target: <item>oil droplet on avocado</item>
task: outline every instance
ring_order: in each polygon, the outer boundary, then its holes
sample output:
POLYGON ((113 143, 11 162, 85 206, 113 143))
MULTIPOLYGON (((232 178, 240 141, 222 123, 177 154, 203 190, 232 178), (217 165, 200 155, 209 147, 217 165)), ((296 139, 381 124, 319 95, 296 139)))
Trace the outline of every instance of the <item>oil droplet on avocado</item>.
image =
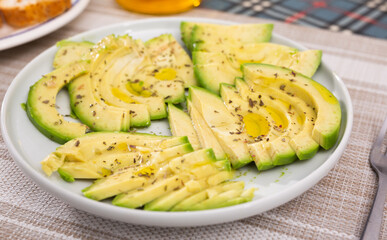
POLYGON ((133 99, 131 98, 120 90, 119 88, 112 88, 112 94, 117 98, 124 102, 129 103, 138 103, 133 99))
POLYGON ((162 69, 161 69, 154 75, 156 79, 161 80, 174 80, 176 78, 176 74, 177 75, 175 70, 171 68, 164 68, 162 69))
POLYGON ((142 176, 144 176, 151 177, 149 176, 154 175, 155 171, 155 166, 153 165, 149 165, 151 166, 147 166, 140 169, 139 171, 135 172, 135 175, 142 176))
POLYGON ((288 126, 288 121, 284 114, 279 112, 274 109, 270 107, 266 106, 266 109, 271 116, 275 122, 276 126, 281 127, 279 128, 286 129, 288 126))
POLYGON ((108 169, 104 168, 101 169, 101 174, 105 177, 111 175, 112 173, 112 171, 108 169))
POLYGON ((153 94, 148 90, 147 91, 147 87, 144 87, 144 82, 142 81, 138 81, 140 82, 128 82, 126 85, 126 89, 131 93, 134 95, 139 96, 145 97, 149 97, 153 94))
POLYGON ((265 118, 255 113, 249 113, 244 116, 243 120, 247 134, 255 138, 262 135, 267 135, 269 131, 269 124, 265 118))
POLYGON ((117 150, 127 152, 129 151, 128 144, 126 143, 119 143, 116 147, 117 150))

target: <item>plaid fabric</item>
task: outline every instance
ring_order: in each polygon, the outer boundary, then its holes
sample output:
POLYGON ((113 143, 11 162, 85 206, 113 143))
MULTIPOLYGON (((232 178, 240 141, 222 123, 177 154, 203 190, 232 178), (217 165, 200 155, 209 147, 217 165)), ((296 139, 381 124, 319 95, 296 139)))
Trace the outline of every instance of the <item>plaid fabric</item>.
POLYGON ((204 0, 201 7, 213 9, 232 13, 277 20, 295 24, 306 25, 322 28, 337 32, 342 32, 348 34, 354 33, 379 38, 387 39, 387 0, 328 0, 324 1, 312 0, 268 0, 264 1, 258 0, 204 0))

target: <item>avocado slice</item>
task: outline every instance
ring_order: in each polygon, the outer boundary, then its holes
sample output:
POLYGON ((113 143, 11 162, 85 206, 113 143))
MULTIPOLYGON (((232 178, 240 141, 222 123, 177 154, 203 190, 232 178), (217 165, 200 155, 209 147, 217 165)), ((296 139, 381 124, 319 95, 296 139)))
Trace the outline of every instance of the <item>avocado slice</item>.
POLYGON ((59 48, 55 55, 53 63, 53 66, 55 69, 68 64, 82 60, 87 60, 88 56, 89 53, 94 44, 94 43, 86 41, 81 42, 77 42, 65 40, 62 40, 55 45, 59 48))
MULTIPOLYGON (((166 172, 162 171, 155 174, 155 177, 149 185, 145 185, 143 188, 120 194, 113 200, 113 204, 131 208, 136 208, 148 203, 151 205, 147 207, 148 211, 152 209, 155 203, 151 203, 161 197, 165 197, 170 194, 175 195, 175 192, 184 187, 189 180, 192 188, 193 187, 191 179, 200 180, 206 180, 206 183, 201 182, 203 186, 206 185, 216 185, 232 177, 232 173, 228 170, 226 175, 218 176, 219 173, 226 173, 223 168, 218 168, 214 163, 216 160, 213 151, 210 149, 206 149, 193 152, 171 160, 167 165, 168 167, 166 172), (216 180, 210 178, 214 178, 216 176, 216 180), (166 173, 169 173, 166 178, 166 173)), ((175 203, 171 202, 167 205, 174 205, 175 203)), ((160 206, 165 208, 168 206, 160 206)))
MULTIPOLYGON (((259 86, 250 89, 246 82, 240 79, 236 79, 235 83, 240 95, 248 99, 253 98, 259 99, 259 95, 263 96, 267 96, 265 102, 277 102, 285 106, 285 112, 288 113, 286 118, 292 119, 292 122, 286 125, 292 127, 287 130, 290 138, 289 144, 296 153, 299 160, 304 160, 313 157, 319 149, 319 145, 312 137, 312 133, 314 126, 313 119, 316 119, 316 114, 311 106, 304 102, 303 100, 282 92, 280 89, 266 88, 259 88, 259 86)), ((274 139, 272 136, 270 139, 274 139)), ((282 123, 283 126, 286 126, 282 123)))
POLYGON ((49 138, 59 143, 64 143, 69 140, 83 135, 90 130, 86 125, 79 123, 66 121, 58 112, 56 109, 56 97, 59 91, 75 78, 84 74, 89 70, 89 63, 82 61, 69 64, 59 68, 50 73, 45 75, 30 88, 26 104, 26 111, 29 118, 39 131, 49 138))
POLYGON ((334 146, 337 140, 339 132, 341 120, 341 110, 339 101, 336 98, 330 91, 320 84, 305 76, 292 70, 281 67, 265 64, 244 64, 242 68, 245 81, 252 87, 259 87, 261 89, 270 88, 279 90, 288 95, 293 97, 302 99, 307 104, 316 112, 316 118, 310 119, 313 125, 312 136, 313 140, 317 142, 323 149, 328 149, 334 146))
POLYGON ((193 151, 192 147, 188 144, 184 144, 179 146, 173 147, 162 151, 156 152, 150 157, 148 161, 140 162, 138 164, 123 168, 106 177, 97 180, 90 186, 84 189, 83 192, 86 197, 96 200, 100 200, 131 191, 137 192, 138 188, 153 185, 157 180, 155 179, 161 179, 165 180, 168 176, 168 171, 163 171, 163 167, 168 161, 168 159, 172 159, 183 155, 193 151), (135 184, 131 184, 133 180, 135 184), (141 185, 137 185, 137 183, 141 183, 141 185))
POLYGON ((232 199, 237 198, 243 194, 244 182, 240 181, 230 182, 223 183, 219 185, 208 188, 193 195, 185 199, 179 203, 174 206, 170 211, 179 211, 200 210, 216 208, 225 201, 232 199))
MULTIPOLYGON (((141 40, 132 41, 128 36, 127 39, 134 46, 133 50, 123 48, 131 53, 123 57, 128 63, 122 67, 114 65, 115 70, 123 69, 119 72, 117 77, 111 77, 106 79, 113 88, 101 88, 101 94, 103 98, 107 98, 114 102, 115 105, 119 106, 123 104, 136 102, 146 104, 150 113, 152 119, 158 119, 167 117, 166 108, 164 102, 178 103, 184 101, 184 82, 176 65, 178 65, 175 55, 169 55, 170 59, 163 61, 165 54, 153 51, 153 56, 141 40)), ((156 49, 156 43, 159 43, 158 39, 163 36, 152 39, 154 43, 149 45, 156 49)), ((183 66, 189 71, 189 67, 183 66)), ((184 74, 188 75, 185 71, 184 74)))
POLYGON ((203 88, 195 87, 190 87, 188 97, 192 103, 192 105, 196 108, 212 131, 225 152, 227 153, 233 168, 239 168, 252 161, 246 143, 246 134, 242 132, 243 126, 240 125, 236 119, 228 110, 221 99, 216 95, 203 88))
POLYGON ((273 24, 248 24, 230 25, 208 24, 203 24, 197 23, 193 28, 190 41, 194 47, 193 46, 194 51, 219 52, 228 49, 230 45, 238 48, 249 43, 266 42, 270 41, 273 27, 273 24))
POLYGON ((160 69, 171 68, 176 72, 176 78, 181 79, 184 83, 185 87, 193 86, 197 85, 196 79, 195 79, 193 71, 193 65, 192 61, 189 56, 182 47, 175 39, 172 34, 163 34, 155 38, 149 40, 145 42, 145 46, 149 52, 151 60, 153 65, 163 67, 160 69))
POLYGON ((170 128, 173 136, 187 136, 193 148, 196 150, 200 149, 201 147, 198 137, 198 136, 192 124, 192 122, 188 114, 183 111, 172 104, 168 104, 168 119, 170 128))
POLYGON ((320 64, 322 52, 319 50, 308 50, 299 52, 297 49, 273 43, 255 43, 244 45, 239 48, 234 47, 230 45, 228 50, 220 52, 216 51, 204 52, 206 51, 197 51, 193 52, 194 71, 201 85, 210 90, 218 94, 220 83, 224 83, 233 84, 235 77, 240 77, 242 74, 240 70, 240 65, 244 63, 249 63, 253 62, 260 63, 273 64, 279 66, 286 67, 310 77, 314 74, 320 64))
POLYGON ((128 131, 130 128, 130 122, 131 114, 129 110, 112 106, 106 105, 101 98, 97 98, 94 96, 89 76, 85 75, 76 79, 69 84, 68 88, 70 99, 70 104, 73 111, 81 121, 95 131, 128 131))
POLYGON ((169 163, 170 168, 178 172, 185 171, 189 171, 194 174, 196 180, 191 180, 185 183, 183 187, 166 195, 164 195, 148 203, 144 207, 145 210, 160 211, 168 211, 176 204, 194 194, 208 187, 217 185, 233 177, 233 173, 231 170, 229 160, 216 160, 214 153, 212 149, 204 149, 196 152, 201 155, 188 154, 180 158, 174 159, 169 163), (189 163, 185 164, 182 163, 189 163))
MULTIPOLYGON (((146 134, 114 133, 97 132, 95 133, 89 133, 81 137, 72 140, 57 148, 56 151, 50 154, 41 162, 43 171, 49 176, 59 168, 63 166, 65 162, 92 163, 92 165, 99 166, 99 170, 101 173, 97 175, 100 177, 104 175, 100 169, 104 168, 107 169, 114 168, 125 165, 125 162, 132 163, 131 159, 123 155, 132 152, 141 152, 145 153, 150 152, 150 149, 164 149, 188 143, 187 137, 169 137, 146 134), (122 161, 116 162, 114 159, 119 159, 122 161), (113 167, 109 165, 113 163, 113 167)), ((69 172, 69 170, 64 168, 63 171, 69 172)))
MULTIPOLYGON (((130 115, 130 126, 135 127, 140 127, 149 126, 150 122, 150 115, 147 106, 135 101, 128 96, 125 98, 120 97, 120 87, 113 88, 111 82, 119 75, 123 68, 130 64, 138 58, 138 56, 133 49, 134 42, 129 36, 114 37, 113 35, 106 37, 96 44, 91 53, 91 67, 89 77, 90 84, 94 97, 100 99, 102 103, 106 105, 124 109, 128 111, 130 115), (122 101, 127 99, 128 97, 130 101, 122 101)), ((93 102, 81 103, 80 105, 94 104, 93 102)), ((75 91, 74 94, 78 94, 75 91)))
POLYGON ((200 145, 204 148, 212 148, 217 159, 224 159, 228 157, 210 128, 207 124, 202 116, 195 107, 193 107, 191 102, 190 99, 187 99, 187 107, 194 127, 197 133, 197 135, 199 139, 200 145))
POLYGON ((287 107, 282 106, 281 102, 276 101, 268 96, 262 95, 256 97, 250 96, 242 98, 236 88, 230 85, 225 84, 221 84, 220 90, 222 98, 230 112, 239 117, 238 121, 243 127, 242 132, 246 133, 249 137, 247 140, 249 150, 259 170, 267 169, 275 165, 281 165, 290 163, 296 159, 296 154, 290 146, 288 141, 290 133, 295 134, 299 131, 300 125, 297 121, 295 115, 290 114, 287 107), (262 145, 259 153, 255 152, 259 149, 250 146, 255 144, 262 145))
POLYGON ((79 89, 73 86, 70 93, 74 110, 80 119, 91 128, 97 131, 124 131, 131 127, 142 127, 150 125, 150 119, 160 119, 167 116, 165 102, 176 103, 184 101, 184 85, 186 80, 188 85, 193 84, 192 64, 188 56, 171 35, 164 35, 150 40, 145 44, 140 40, 134 40, 127 35, 119 36, 109 35, 93 46, 89 56, 91 63, 90 74, 77 86, 85 89, 79 89), (105 112, 123 115, 113 123, 106 117, 105 112), (77 97, 86 95, 88 96, 77 102, 77 97))
POLYGON ((188 143, 164 149, 153 148, 155 149, 140 147, 137 151, 135 145, 129 145, 135 148, 131 150, 137 152, 130 152, 123 150, 121 150, 110 153, 111 150, 106 150, 109 152, 96 153, 97 157, 91 159, 83 158, 78 159, 79 161, 71 161, 71 158, 64 162, 58 170, 58 173, 63 172, 75 179, 97 179, 106 177, 122 169, 134 167, 140 164, 144 164, 148 162, 154 162, 161 163, 170 159, 187 153, 193 151, 192 146, 188 143))
MULTIPOLYGON (((200 23, 182 21, 180 24, 181 37, 183 42, 184 42, 188 50, 191 51, 193 50, 191 41, 192 31, 195 25, 200 23)), ((202 22, 201 24, 203 24, 202 22)))

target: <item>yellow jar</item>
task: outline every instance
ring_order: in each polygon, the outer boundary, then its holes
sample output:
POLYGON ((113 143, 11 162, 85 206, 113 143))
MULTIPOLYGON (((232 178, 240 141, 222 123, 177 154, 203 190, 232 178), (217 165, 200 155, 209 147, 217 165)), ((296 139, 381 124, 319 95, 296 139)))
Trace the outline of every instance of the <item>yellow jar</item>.
POLYGON ((160 15, 177 13, 186 11, 192 8, 200 5, 201 0, 116 0, 118 4, 119 4, 124 8, 128 10, 141 13, 150 14, 160 15))

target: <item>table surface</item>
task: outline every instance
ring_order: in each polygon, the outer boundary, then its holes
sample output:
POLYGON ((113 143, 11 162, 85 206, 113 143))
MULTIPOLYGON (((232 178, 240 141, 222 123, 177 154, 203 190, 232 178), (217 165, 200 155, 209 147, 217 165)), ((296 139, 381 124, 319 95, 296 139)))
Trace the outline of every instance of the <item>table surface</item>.
MULTIPOLYGON (((387 41, 358 36, 350 36, 318 29, 275 22, 275 32, 294 40, 310 48, 323 50, 323 59, 344 81, 351 95, 354 107, 354 122, 353 131, 347 149, 339 162, 330 173, 311 189, 294 200, 275 209, 256 216, 235 222, 212 226, 188 228, 165 228, 137 226, 101 218, 73 208, 65 203, 40 189, 36 184, 23 174, 13 161, 1 137, 0 140, 0 239, 125 239, 129 238, 150 239, 192 238, 211 239, 358 239, 362 231, 376 191, 376 177, 368 162, 369 151, 387 113, 387 41)), ((2 101, 9 85, 20 70, 37 55, 60 40, 84 31, 115 23, 149 17, 124 11, 113 1, 93 0, 84 13, 65 27, 38 40, 7 50, 0 52, 0 100, 2 101)), ((266 20, 203 9, 195 9, 179 16, 205 17, 250 23, 267 22, 266 20)), ((384 222, 380 239, 387 239, 387 205, 385 205, 384 222)))

